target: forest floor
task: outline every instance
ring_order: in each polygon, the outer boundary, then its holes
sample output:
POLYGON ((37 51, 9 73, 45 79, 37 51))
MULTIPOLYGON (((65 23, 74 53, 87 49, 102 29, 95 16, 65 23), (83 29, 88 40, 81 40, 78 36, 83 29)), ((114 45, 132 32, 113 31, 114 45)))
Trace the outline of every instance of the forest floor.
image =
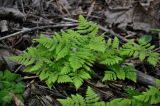
POLYGON ((93 87, 96 92, 98 92, 103 100, 108 101, 112 100, 114 98, 125 97, 125 88, 130 87, 135 89, 138 91, 145 91, 148 85, 156 86, 155 82, 160 76, 160 65, 159 63, 154 67, 145 62, 141 62, 137 60, 132 60, 130 61, 140 73, 139 77, 139 81, 135 84, 127 80, 121 81, 102 82, 98 79, 86 80, 79 90, 77 90, 72 86, 67 85, 69 84, 58 84, 51 88, 50 90, 45 83, 39 80, 39 79, 36 75, 24 72, 22 71, 25 67, 9 60, 8 57, 20 54, 28 48, 26 47, 35 46, 33 39, 38 38, 42 34, 46 35, 51 37, 55 32, 58 32, 62 29, 74 28, 77 26, 77 22, 79 15, 83 15, 86 19, 95 23, 99 26, 100 33, 105 33, 105 36, 113 38, 116 36, 120 39, 121 43, 127 42, 131 39, 135 39, 135 41, 146 34, 152 39, 151 44, 156 46, 155 52, 160 53, 160 30, 152 32, 151 29, 156 29, 160 28, 160 0, 16 0, 1 0, 0 3, 0 71, 9 70, 22 76, 25 83, 25 90, 23 94, 24 99, 23 103, 20 99, 13 99, 13 106, 55 106, 60 106, 56 98, 64 98, 69 95, 78 93, 85 94, 86 86, 89 85, 93 87), (146 78, 141 78, 143 76, 146 78))

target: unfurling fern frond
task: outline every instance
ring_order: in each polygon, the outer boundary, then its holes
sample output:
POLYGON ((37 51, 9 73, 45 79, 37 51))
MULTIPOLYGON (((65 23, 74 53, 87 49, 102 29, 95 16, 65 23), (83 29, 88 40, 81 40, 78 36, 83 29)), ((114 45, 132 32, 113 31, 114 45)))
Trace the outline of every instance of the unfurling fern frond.
POLYGON ((133 97, 129 99, 125 98, 120 98, 114 99, 109 102, 100 101, 100 99, 96 93, 89 87, 88 88, 86 93, 86 97, 85 98, 78 94, 74 95, 71 95, 71 97, 67 97, 66 99, 58 99, 58 100, 62 105, 63 106, 152 106, 150 105, 160 103, 160 93, 159 89, 154 87, 150 86, 148 90, 145 92, 140 93, 139 95, 133 96, 133 97))
POLYGON ((136 72, 134 67, 130 65, 126 65, 122 66, 114 65, 115 66, 111 66, 110 69, 108 66, 108 71, 105 71, 105 75, 104 76, 103 81, 110 80, 118 80, 116 79, 124 80, 126 78, 131 80, 135 82, 136 82, 136 72))

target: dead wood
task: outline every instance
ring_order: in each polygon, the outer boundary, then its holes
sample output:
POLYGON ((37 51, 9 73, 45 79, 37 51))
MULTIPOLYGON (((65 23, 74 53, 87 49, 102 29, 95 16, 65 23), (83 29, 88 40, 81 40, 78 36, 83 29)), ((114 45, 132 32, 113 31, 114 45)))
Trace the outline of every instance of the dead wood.
POLYGON ((23 22, 25 18, 25 15, 17 9, 5 7, 0 7, 0 19, 11 20, 19 22, 23 22))
POLYGON ((145 74, 140 71, 137 70, 137 81, 143 84, 148 85, 156 86, 160 86, 158 83, 157 85, 157 80, 159 80, 149 75, 145 74))

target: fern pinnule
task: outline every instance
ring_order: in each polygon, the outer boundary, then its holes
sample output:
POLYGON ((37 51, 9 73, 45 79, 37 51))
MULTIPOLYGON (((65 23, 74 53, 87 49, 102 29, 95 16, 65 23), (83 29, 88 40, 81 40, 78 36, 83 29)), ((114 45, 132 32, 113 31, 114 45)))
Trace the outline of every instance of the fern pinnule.
POLYGON ((84 80, 90 79, 91 77, 88 71, 87 73, 85 70, 79 70, 75 73, 71 73, 70 75, 77 90, 82 84, 83 84, 84 80))
POLYGON ((41 45, 45 47, 50 51, 52 51, 55 47, 57 42, 53 39, 46 37, 45 36, 41 34, 39 39, 33 39, 39 43, 39 45, 41 45))

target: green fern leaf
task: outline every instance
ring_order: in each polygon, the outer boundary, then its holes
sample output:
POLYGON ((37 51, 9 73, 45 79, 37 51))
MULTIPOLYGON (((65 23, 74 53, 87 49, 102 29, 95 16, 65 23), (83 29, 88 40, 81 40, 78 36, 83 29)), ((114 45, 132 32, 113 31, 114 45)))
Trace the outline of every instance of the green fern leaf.
POLYGON ((117 78, 116 73, 112 71, 105 71, 105 73, 104 77, 102 81, 111 80, 116 80, 117 78))
POLYGON ((67 64, 62 68, 61 73, 62 74, 67 74, 71 72, 71 66, 70 68, 69 64, 67 64))
POLYGON ((68 97, 67 99, 58 99, 59 102, 64 106, 86 106, 84 98, 80 95, 78 94, 74 95, 71 95, 71 98, 68 97))
POLYGON ((142 51, 139 56, 140 60, 143 61, 145 59, 146 55, 147 54, 143 51, 142 51))
POLYGON ((119 40, 116 36, 113 41, 112 48, 118 49, 119 45, 119 40))
POLYGON ((60 83, 73 82, 71 78, 67 75, 60 75, 58 78, 57 82, 60 83))
POLYGON ((41 45, 42 45, 50 50, 52 50, 55 48, 55 43, 54 41, 53 43, 53 39, 46 37, 42 34, 41 34, 39 39, 33 39, 36 41, 41 45), (53 47, 54 47, 54 48, 53 48, 53 47), (51 49, 51 48, 52 48, 52 49, 51 49))
POLYGON ((48 73, 49 75, 48 79, 46 81, 47 86, 51 89, 51 88, 56 81, 57 81, 59 74, 60 73, 55 73, 57 72, 53 73, 48 73))
POLYGON ((43 80, 49 77, 49 75, 46 71, 42 71, 39 76, 40 79, 43 80))
POLYGON ((78 70, 77 73, 71 73, 70 75, 74 84, 77 90, 82 84, 83 84, 84 80, 89 79, 92 77, 88 74, 90 73, 88 73, 83 70, 78 70))
POLYGON ((115 72, 118 79, 124 80, 126 78, 125 73, 125 71, 123 69, 119 68, 119 70, 114 70, 114 72, 115 72))
POLYGON ((106 106, 131 106, 131 101, 129 99, 117 98, 119 99, 115 99, 110 102, 106 103, 106 106))
POLYGON ((73 69, 73 71, 77 70, 78 69, 81 67, 82 67, 82 61, 81 63, 82 60, 75 55, 74 55, 70 57, 69 60, 70 64, 73 69))
POLYGON ((152 53, 151 53, 147 59, 148 62, 154 66, 156 66, 156 65, 160 59, 159 57, 159 53, 154 52, 152 53))
POLYGON ((74 106, 74 102, 73 102, 72 98, 68 97, 65 99, 57 99, 62 105, 63 106, 74 106))
POLYGON ((66 46, 57 54, 56 59, 56 61, 64 57, 69 54, 69 50, 68 46, 66 46))
POLYGON ((85 100, 87 105, 89 105, 94 104, 94 103, 99 101, 100 98, 98 96, 89 86, 87 89, 86 96, 85 100))
POLYGON ((78 76, 73 76, 75 77, 72 77, 73 82, 76 89, 78 89, 83 83, 84 82, 83 79, 78 76))
POLYGON ((42 62, 38 61, 39 62, 35 62, 37 63, 33 66, 29 68, 31 69, 27 71, 31 72, 36 72, 36 71, 41 69, 43 66, 43 62, 41 61, 42 62))
POLYGON ((109 47, 110 47, 112 43, 112 39, 110 37, 107 41, 107 42, 106 46, 109 47))
POLYGON ((133 98, 139 101, 143 102, 147 102, 151 104, 155 104, 160 102, 160 93, 159 89, 155 88, 156 87, 149 86, 149 88, 145 93, 144 91, 141 95, 135 96, 133 96, 133 98))
POLYGON ((130 80, 136 82, 137 78, 136 75, 137 77, 136 72, 136 71, 134 67, 130 65, 128 65, 123 68, 123 69, 125 72, 125 77, 130 80))

